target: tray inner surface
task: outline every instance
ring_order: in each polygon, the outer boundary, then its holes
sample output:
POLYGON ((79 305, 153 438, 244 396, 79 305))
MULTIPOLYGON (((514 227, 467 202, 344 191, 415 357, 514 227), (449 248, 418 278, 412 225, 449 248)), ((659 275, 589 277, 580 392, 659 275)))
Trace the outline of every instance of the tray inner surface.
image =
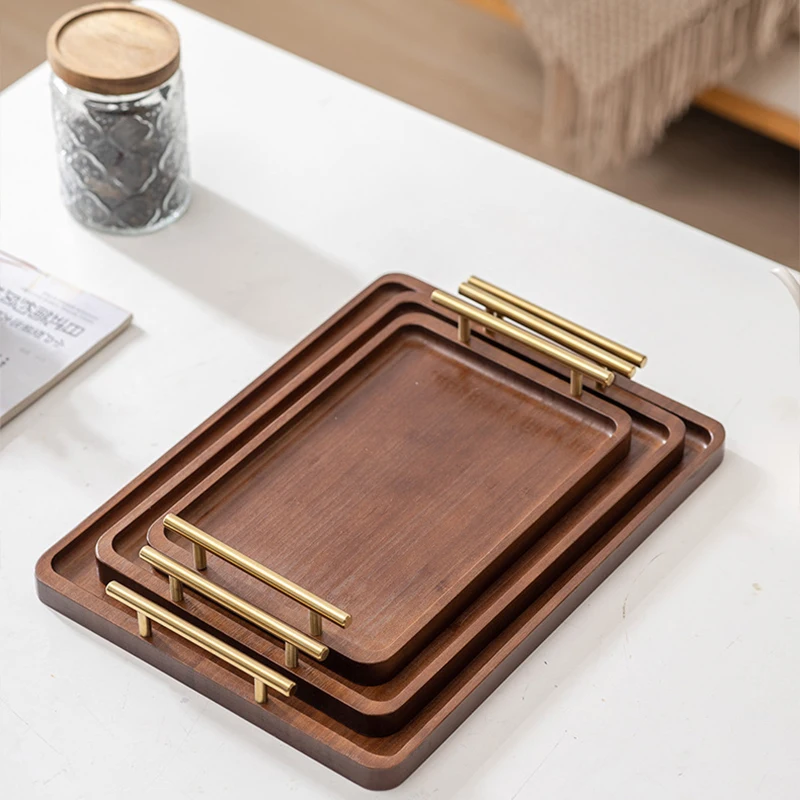
MULTIPOLYGON (((259 447, 231 463, 203 485, 198 498, 176 505, 175 513, 351 613, 355 622, 345 631, 326 629, 326 643, 346 658, 366 664, 391 660, 442 608, 502 557, 511 558, 552 510, 595 483, 626 451, 630 425, 625 414, 607 415, 504 368, 432 330, 398 321, 372 343, 360 358, 259 447)), ((233 579, 238 594, 302 627, 305 611, 223 562, 212 558, 207 576, 230 586, 233 579)))

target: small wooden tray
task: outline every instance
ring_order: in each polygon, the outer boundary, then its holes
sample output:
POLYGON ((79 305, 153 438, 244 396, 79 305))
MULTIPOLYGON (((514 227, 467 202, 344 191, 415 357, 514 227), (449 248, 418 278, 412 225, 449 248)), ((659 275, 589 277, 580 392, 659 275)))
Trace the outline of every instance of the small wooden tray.
MULTIPOLYGON (((404 276, 389 276, 362 294, 130 485, 42 556, 37 565, 37 588, 43 601, 134 653, 357 782, 371 788, 390 788, 411 773, 457 726, 604 577, 721 462, 724 433, 718 423, 621 378, 619 388, 682 417, 688 430, 683 462, 651 489, 532 604, 528 606, 463 669, 408 726, 392 736, 375 738, 358 735, 296 697, 285 700, 277 698, 262 707, 252 700, 252 685, 216 658, 208 656, 176 635, 159 629, 151 641, 137 637, 135 615, 104 595, 104 586, 97 575, 93 549, 103 532, 131 523, 130 537, 118 543, 130 558, 145 534, 139 519, 146 508, 158 516, 197 479, 191 467, 199 456, 214 451, 200 471, 206 475, 237 450, 247 416, 269 396, 276 394, 306 371, 316 358, 386 299, 420 283, 404 276)), ((555 373, 564 374, 563 368, 537 356, 536 360, 555 373)), ((511 350, 517 346, 500 341, 511 350)))
MULTIPOLYGON (((352 614, 355 622, 344 631, 326 626, 325 643, 331 648, 330 667, 358 683, 371 684, 387 681, 413 657, 513 559, 629 452, 631 419, 624 411, 596 397, 572 398, 564 382, 531 366, 524 377, 499 360, 455 342, 453 325, 428 314, 406 314, 384 326, 376 326, 369 342, 169 510, 352 614)), ((209 560, 207 577, 299 629, 305 625, 305 609, 218 558, 209 560)))

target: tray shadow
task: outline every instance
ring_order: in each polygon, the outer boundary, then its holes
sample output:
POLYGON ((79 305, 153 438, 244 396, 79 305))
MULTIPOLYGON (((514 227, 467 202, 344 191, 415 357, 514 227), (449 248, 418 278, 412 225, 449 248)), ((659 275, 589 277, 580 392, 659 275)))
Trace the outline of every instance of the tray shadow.
POLYGON ((362 287, 363 281, 340 264, 264 220, 255 216, 205 187, 194 184, 192 202, 184 217, 171 226, 155 234, 137 237, 104 236, 104 242, 229 317, 236 322, 274 339, 294 343, 337 309, 362 287))

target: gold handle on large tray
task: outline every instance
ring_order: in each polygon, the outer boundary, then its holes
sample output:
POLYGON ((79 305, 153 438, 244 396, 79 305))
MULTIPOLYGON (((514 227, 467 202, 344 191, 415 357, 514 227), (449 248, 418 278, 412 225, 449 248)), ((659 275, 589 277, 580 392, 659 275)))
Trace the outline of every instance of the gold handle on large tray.
POLYGON ((518 306, 468 282, 460 284, 459 293, 485 307, 489 312, 494 312, 538 333, 614 371, 631 378, 636 373, 636 368, 633 364, 577 335, 573 334, 522 309, 518 306))
POLYGON ((485 280, 475 276, 471 276, 467 283, 521 309, 529 314, 533 315, 610 353, 637 367, 641 368, 645 366, 647 360, 646 356, 636 351, 532 303, 485 280))
POLYGON ((152 622, 154 621, 247 674, 254 680, 254 694, 256 703, 266 703, 268 687, 287 697, 292 695, 296 687, 296 683, 208 633, 115 581, 111 581, 106 587, 106 594, 134 610, 137 614, 139 634, 146 638, 152 637, 152 622))
POLYGON ((187 586, 193 589, 199 594, 215 602, 254 625, 284 641, 286 666, 296 668, 298 651, 303 652, 318 661, 323 661, 329 655, 329 648, 321 643, 279 620, 248 602, 150 546, 143 546, 138 555, 157 570, 168 575, 171 599, 177 603, 183 601, 183 587, 187 586))
POLYGON ((322 621, 323 617, 346 629, 352 619, 349 614, 259 563, 177 516, 169 513, 164 519, 165 528, 185 537, 192 543, 196 570, 206 569, 206 552, 211 552, 226 561, 286 595, 309 609, 311 635, 318 636, 322 634, 322 621))
POLYGON ((579 397, 582 393, 584 376, 589 377, 606 388, 614 382, 615 377, 613 372, 583 357, 545 340, 459 298, 437 289, 432 292, 431 299, 435 303, 449 309, 459 315, 458 333, 460 342, 468 343, 470 338, 470 321, 477 322, 489 329, 507 336, 561 362, 570 368, 570 389, 573 396, 579 397))

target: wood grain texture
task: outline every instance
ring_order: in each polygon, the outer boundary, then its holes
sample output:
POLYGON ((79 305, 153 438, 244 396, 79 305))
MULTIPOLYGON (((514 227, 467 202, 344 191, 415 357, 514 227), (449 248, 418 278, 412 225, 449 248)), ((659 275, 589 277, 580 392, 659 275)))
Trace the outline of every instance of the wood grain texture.
MULTIPOLYGON (((272 701, 263 709, 252 702, 250 685, 237 674, 166 633, 147 642, 136 637, 135 618, 102 596, 103 585, 96 575, 93 549, 99 535, 145 505, 157 509, 165 494, 181 482, 169 479, 170 472, 185 471, 203 450, 219 447, 223 453, 240 432, 241 410, 252 410, 261 399, 300 374, 324 345, 324 335, 334 341, 351 321, 368 313, 369 292, 352 303, 193 434, 42 557, 37 566, 37 581, 41 599, 104 636, 118 643, 352 779, 371 788, 388 788, 404 779, 600 580, 721 461, 724 432, 715 422, 635 384, 621 381, 621 388, 682 418, 687 426, 686 448, 681 463, 648 491, 538 597, 476 655, 407 726, 392 736, 379 738, 357 735, 301 700, 272 701)), ((412 286, 416 282, 394 277, 384 291, 395 292, 399 285, 412 286)))
POLYGON ((156 12, 122 3, 97 3, 78 8, 65 14, 52 25, 47 35, 47 58, 55 74, 67 83, 85 91, 107 95, 122 95, 140 92, 155 88, 170 78, 178 69, 180 62, 180 44, 178 32, 171 22, 156 12))
MULTIPOLYGON (((173 507, 172 512, 353 615, 353 624, 344 630, 326 626, 331 668, 361 684, 375 684, 390 679, 535 538, 629 452, 630 418, 601 401, 582 402, 570 397, 564 382, 543 374, 523 377, 454 340, 453 327, 428 315, 406 314, 374 333, 371 340, 330 376, 308 392, 303 399, 173 507)), ((305 627, 306 610, 223 561, 213 559, 206 574, 258 606, 268 608, 295 627, 305 627)))
MULTIPOLYGON (((527 550, 394 678, 377 686, 366 687, 338 675, 330 661, 309 670, 302 666, 291 674, 299 681, 302 696, 354 730, 370 735, 387 735, 407 723, 435 691, 504 620, 513 617, 520 605, 540 593, 554 573, 587 549, 603 529, 626 510, 643 492, 678 462, 683 450, 684 426, 678 418, 613 387, 605 396, 633 417, 630 455, 556 522, 537 543, 527 550)), ((189 595, 177 610, 190 613, 193 621, 279 667, 283 656, 280 644, 230 614, 189 595)), ((130 561, 115 553, 112 558, 116 568, 100 571, 108 579, 121 575, 139 584, 148 592, 157 592, 161 602, 171 606, 165 583, 135 557, 130 561)), ((148 533, 149 544, 190 566, 191 562, 187 548, 167 537, 158 518, 148 533)), ((233 591, 241 591, 242 575, 232 572, 213 576, 218 583, 226 583, 233 591)), ((402 301, 402 307, 426 309, 433 315, 441 311, 421 297, 419 302, 402 301)), ((525 375, 526 362, 500 353, 508 365, 525 375)), ((372 326, 381 329, 393 303, 385 310, 372 316, 372 326)), ((494 343, 475 340, 475 346, 498 357, 494 343)), ((101 559, 111 549, 106 546, 97 550, 101 559)), ((270 609, 275 597, 264 599, 270 609)), ((268 413, 264 406, 258 413, 268 413)))

